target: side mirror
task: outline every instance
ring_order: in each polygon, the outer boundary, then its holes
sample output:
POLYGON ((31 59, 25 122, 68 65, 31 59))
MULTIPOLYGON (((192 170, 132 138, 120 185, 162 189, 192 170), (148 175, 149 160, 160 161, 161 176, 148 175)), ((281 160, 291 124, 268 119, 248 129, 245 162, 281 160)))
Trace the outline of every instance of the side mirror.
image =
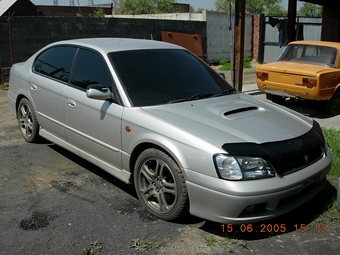
POLYGON ((224 79, 226 79, 225 76, 225 74, 221 72, 217 73, 224 79))
POLYGON ((101 85, 88 85, 86 89, 86 96, 89 98, 93 99, 102 100, 113 99, 113 96, 109 88, 105 86, 101 85))

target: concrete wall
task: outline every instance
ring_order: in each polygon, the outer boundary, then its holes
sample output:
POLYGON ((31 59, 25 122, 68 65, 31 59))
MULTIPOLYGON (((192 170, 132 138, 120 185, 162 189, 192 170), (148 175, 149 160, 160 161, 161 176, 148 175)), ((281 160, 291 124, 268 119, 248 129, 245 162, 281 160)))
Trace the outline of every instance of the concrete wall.
MULTIPOLYGON (((233 14, 230 19, 227 13, 223 12, 206 12, 207 30, 207 62, 218 62, 224 58, 228 60, 232 59, 232 54, 229 52, 233 52, 233 48, 230 46, 234 44, 234 22, 235 18, 233 14), (231 30, 228 28, 231 27, 231 30)), ((245 27, 244 50, 244 57, 253 58, 252 54, 253 30, 253 15, 246 15, 245 20, 245 27)))
MULTIPOLYGON (((206 22, 190 21, 166 20, 134 19, 110 18, 72 17, 41 17, 13 17, 11 21, 12 35, 12 45, 14 62, 19 62, 24 61, 40 48, 52 42, 67 39, 91 37, 122 37, 161 40, 161 30, 176 32, 197 34, 202 36, 202 42, 204 54, 206 54, 206 22)), ((9 27, 6 19, 0 19, 0 57, 3 67, 11 67, 9 27)))
MULTIPOLYGON (((112 15, 106 17, 121 18, 153 19, 170 20, 195 21, 206 21, 207 27, 206 36, 207 34, 207 39, 206 58, 207 62, 218 62, 223 58, 230 60, 232 56, 231 56, 230 52, 234 52, 230 45, 234 43, 234 21, 235 17, 233 14, 229 19, 228 13, 224 12, 205 11, 202 13, 180 13, 135 15, 112 15), (228 29, 231 24, 231 31, 228 29)), ((253 58, 253 19, 253 15, 246 15, 245 26, 245 42, 244 49, 245 47, 244 56, 246 57, 253 58)))

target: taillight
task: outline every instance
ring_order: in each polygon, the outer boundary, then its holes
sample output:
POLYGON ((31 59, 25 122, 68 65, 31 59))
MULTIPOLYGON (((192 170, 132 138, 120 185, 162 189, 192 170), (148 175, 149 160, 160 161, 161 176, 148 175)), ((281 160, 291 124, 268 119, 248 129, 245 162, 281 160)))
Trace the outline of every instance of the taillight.
POLYGON ((268 76, 269 76, 267 72, 256 72, 257 78, 258 78, 263 81, 266 80, 268 80, 268 76))
POLYGON ((302 81, 303 85, 307 87, 308 88, 316 87, 317 85, 317 79, 311 78, 302 78, 302 81))

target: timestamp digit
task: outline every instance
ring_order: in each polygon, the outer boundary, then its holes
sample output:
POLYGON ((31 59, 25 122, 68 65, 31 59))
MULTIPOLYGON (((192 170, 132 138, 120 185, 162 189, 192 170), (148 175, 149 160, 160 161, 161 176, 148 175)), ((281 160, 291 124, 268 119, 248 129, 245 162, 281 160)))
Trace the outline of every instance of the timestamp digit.
POLYGON ((305 224, 295 224, 294 226, 296 231, 298 232, 305 233, 307 231, 306 226, 305 224))
POLYGON ((233 225, 231 224, 226 224, 228 225, 222 224, 221 225, 222 231, 223 233, 228 232, 229 233, 233 232, 233 225))
POLYGON ((316 232, 325 233, 327 230, 327 228, 325 224, 316 224, 314 225, 315 229, 316 232))

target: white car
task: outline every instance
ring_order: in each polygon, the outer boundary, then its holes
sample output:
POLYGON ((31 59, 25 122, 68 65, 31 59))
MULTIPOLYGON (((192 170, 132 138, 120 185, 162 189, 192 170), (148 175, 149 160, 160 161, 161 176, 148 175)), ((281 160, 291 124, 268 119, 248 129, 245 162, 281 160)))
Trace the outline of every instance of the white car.
POLYGON ((188 213, 209 220, 222 223, 242 223, 259 221, 277 216, 296 208, 316 195, 324 186, 331 166, 332 156, 317 122, 288 109, 235 91, 219 74, 198 58, 182 47, 157 41, 113 38, 94 38, 55 42, 41 49, 25 62, 16 64, 11 68, 8 95, 9 108, 17 119, 21 133, 27 142, 36 142, 41 136, 95 164, 124 182, 134 184, 140 201, 149 212, 164 220, 174 220, 188 213))

